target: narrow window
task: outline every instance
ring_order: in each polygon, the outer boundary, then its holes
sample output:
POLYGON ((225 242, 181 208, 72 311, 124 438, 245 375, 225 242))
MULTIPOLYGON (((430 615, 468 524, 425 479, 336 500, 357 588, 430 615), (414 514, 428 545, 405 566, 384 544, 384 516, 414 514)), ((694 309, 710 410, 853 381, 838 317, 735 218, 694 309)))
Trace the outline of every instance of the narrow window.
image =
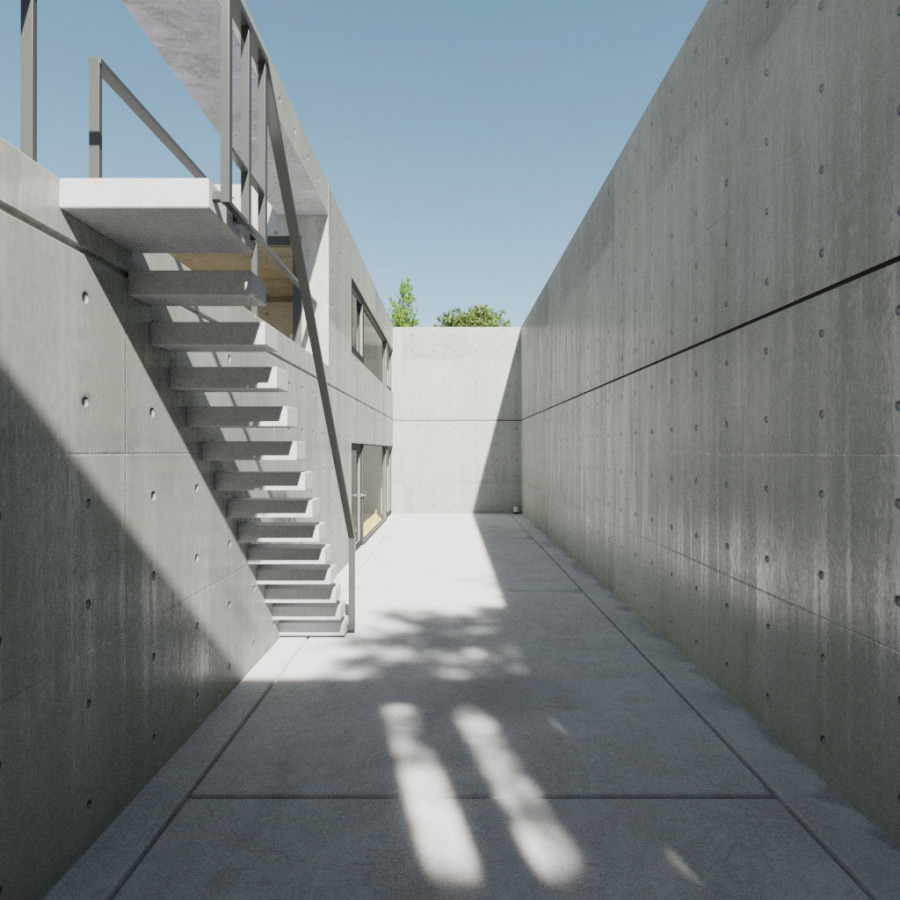
POLYGON ((390 485, 391 481, 390 462, 391 448, 377 445, 363 445, 355 444, 352 449, 352 513, 354 529, 358 544, 363 543, 379 527, 390 512, 390 485))
POLYGON ((389 365, 390 347, 355 284, 352 288, 351 309, 352 314, 351 325, 352 348, 354 353, 377 378, 389 386, 389 365))

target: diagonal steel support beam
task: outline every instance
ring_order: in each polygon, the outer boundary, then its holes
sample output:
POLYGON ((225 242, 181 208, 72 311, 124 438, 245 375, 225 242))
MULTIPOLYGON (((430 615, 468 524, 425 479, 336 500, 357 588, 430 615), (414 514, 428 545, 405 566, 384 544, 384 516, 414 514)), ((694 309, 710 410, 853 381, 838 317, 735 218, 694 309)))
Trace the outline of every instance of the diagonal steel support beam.
POLYGON ((350 601, 348 607, 349 631, 355 629, 355 531, 353 526, 350 499, 346 484, 319 338, 312 297, 310 292, 296 210, 290 179, 285 146, 272 81, 270 76, 266 83, 267 91, 268 121, 273 156, 292 248, 293 268, 297 283, 294 287, 294 338, 298 333, 301 307, 306 319, 306 328, 315 365, 316 374, 348 537, 349 552, 350 601))

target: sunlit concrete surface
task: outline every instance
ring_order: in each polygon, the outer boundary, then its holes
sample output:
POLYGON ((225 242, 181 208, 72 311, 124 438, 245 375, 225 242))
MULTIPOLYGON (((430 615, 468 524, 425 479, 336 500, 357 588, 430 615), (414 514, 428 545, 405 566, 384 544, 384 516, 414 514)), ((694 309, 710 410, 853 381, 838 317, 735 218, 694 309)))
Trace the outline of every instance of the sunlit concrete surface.
POLYGON ((900 878, 900 851, 760 727, 523 517, 510 515, 393 515, 359 553, 359 629, 344 639, 282 639, 53 891, 53 898, 191 898, 666 897, 895 897, 900 878))

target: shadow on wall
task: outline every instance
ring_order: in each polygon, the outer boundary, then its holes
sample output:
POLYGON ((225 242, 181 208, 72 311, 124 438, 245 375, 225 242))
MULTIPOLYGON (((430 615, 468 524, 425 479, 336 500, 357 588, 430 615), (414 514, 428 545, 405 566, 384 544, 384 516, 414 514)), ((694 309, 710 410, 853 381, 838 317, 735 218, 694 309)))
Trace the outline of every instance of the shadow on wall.
POLYGON ((485 455, 473 511, 478 513, 509 512, 522 504, 521 433, 522 397, 521 337, 517 342, 504 387, 497 418, 493 425, 493 430, 485 455))
POLYGON ((658 674, 512 516, 398 516, 362 570, 359 629, 343 642, 310 642, 298 653, 126 885, 128 896, 152 896, 177 872, 181 892, 200 895, 215 883, 236 896, 254 893, 263 884, 280 897, 306 884, 329 896, 454 897, 611 896, 738 896, 752 883, 758 896, 821 896, 833 891, 842 874, 836 865, 809 865, 809 835, 765 800, 771 796, 693 711, 675 698, 658 674))
MULTIPOLYGON (((201 480, 187 455, 67 453, 15 382, 0 368, 0 445, 3 455, 3 476, 0 480, 0 724, 0 885, 14 896, 40 896, 68 868, 234 686, 263 649, 273 630, 265 608, 251 609, 252 578, 237 547, 228 548, 222 532, 202 533, 213 500, 193 485, 201 480), (213 590, 209 586, 223 565, 231 572, 213 590), (178 495, 198 498, 193 504, 178 501, 178 495), (150 483, 160 486, 151 497, 150 483)), ((87 417, 100 403, 77 409, 87 417)))

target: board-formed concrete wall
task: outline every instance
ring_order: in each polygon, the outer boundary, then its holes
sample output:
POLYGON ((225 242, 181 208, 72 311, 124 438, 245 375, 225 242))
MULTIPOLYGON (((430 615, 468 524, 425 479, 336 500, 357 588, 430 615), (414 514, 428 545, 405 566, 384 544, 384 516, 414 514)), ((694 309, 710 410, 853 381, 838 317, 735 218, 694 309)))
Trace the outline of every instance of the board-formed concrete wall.
POLYGON ((393 370, 394 400, 393 509, 399 512, 508 512, 521 503, 520 425, 521 413, 521 366, 519 347, 519 328, 463 328, 417 327, 395 329, 393 370))
POLYGON ((897 449, 900 432, 900 192, 900 20, 896 4, 807 0, 715 0, 708 5, 523 326, 523 511, 890 835, 900 841, 900 460, 897 449))

